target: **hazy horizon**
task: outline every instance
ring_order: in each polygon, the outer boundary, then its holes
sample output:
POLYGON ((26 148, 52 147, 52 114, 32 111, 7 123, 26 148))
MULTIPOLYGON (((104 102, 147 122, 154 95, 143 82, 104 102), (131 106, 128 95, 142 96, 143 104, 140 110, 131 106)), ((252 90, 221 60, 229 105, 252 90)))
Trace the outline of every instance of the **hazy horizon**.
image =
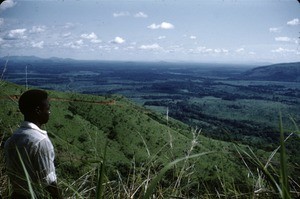
POLYGON ((113 62, 126 63, 130 62, 135 63, 152 63, 157 64, 157 63, 178 64, 207 64, 226 65, 230 65, 234 66, 236 65, 243 66, 250 66, 257 67, 261 66, 277 64, 292 63, 296 63, 299 61, 295 62, 280 62, 276 63, 268 62, 248 62, 238 61, 234 62, 234 61, 229 62, 215 61, 200 61, 180 60, 115 60, 95 59, 81 59, 65 57, 58 57, 54 56, 50 57, 41 57, 33 55, 13 55, 11 56, 6 56, 0 57, 0 61, 2 59, 6 61, 10 62, 10 58, 14 58, 23 59, 21 58, 28 59, 43 59, 47 60, 56 59, 66 60, 79 61, 85 61, 106 62, 113 62))

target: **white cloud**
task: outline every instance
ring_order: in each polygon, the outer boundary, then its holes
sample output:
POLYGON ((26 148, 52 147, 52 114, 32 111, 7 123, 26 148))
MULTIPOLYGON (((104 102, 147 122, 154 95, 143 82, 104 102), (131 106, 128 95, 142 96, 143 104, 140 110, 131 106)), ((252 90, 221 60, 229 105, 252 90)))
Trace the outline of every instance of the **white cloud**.
POLYGON ((69 47, 75 49, 79 49, 82 47, 75 44, 72 42, 70 43, 68 43, 63 46, 69 47))
POLYGON ((113 13, 113 17, 121 17, 130 16, 130 13, 126 11, 127 12, 121 12, 113 13))
POLYGON ((5 10, 9 8, 14 7, 17 3, 13 1, 15 0, 6 0, 0 4, 0 8, 1 10, 5 10))
POLYGON ((140 49, 145 50, 159 50, 163 48, 161 47, 156 43, 153 44, 149 45, 142 45, 138 48, 140 49))
POLYGON ((112 41, 111 42, 111 43, 120 44, 124 43, 125 41, 123 38, 119 37, 114 37, 116 38, 112 41))
MULTIPOLYGON (((127 17, 131 16, 131 13, 127 11, 123 11, 121 12, 117 12, 113 13, 113 17, 117 18, 118 17, 127 17)), ((135 14, 134 13, 133 17, 138 18, 148 18, 148 15, 143 12, 139 12, 135 14)))
POLYGON ((98 36, 93 32, 89 34, 83 34, 82 33, 81 38, 90 40, 90 42, 95 43, 101 43, 102 41, 98 39, 98 36))
POLYGON ((297 50, 283 48, 281 47, 278 48, 274 50, 271 50, 271 52, 280 53, 295 53, 296 51, 297 50))
POLYGON ((2 18, 0 18, 0 26, 4 24, 4 19, 2 18))
POLYGON ((66 44, 64 44, 65 47, 69 47, 75 49, 80 49, 83 45, 83 40, 78 40, 74 42, 70 42, 66 44))
POLYGON ((170 23, 166 22, 162 22, 160 26, 161 26, 161 29, 174 29, 174 25, 170 23))
POLYGON ((293 41, 294 40, 288 37, 275 37, 275 41, 289 42, 293 41))
POLYGON ((190 39, 195 40, 193 39, 197 39, 197 37, 192 35, 191 37, 190 35, 190 39))
POLYGON ((15 40, 16 39, 25 39, 26 37, 25 35, 26 29, 13 29, 15 30, 10 30, 6 38, 7 39, 15 40))
POLYGON ((46 30, 46 26, 33 26, 31 30, 28 32, 33 33, 40 33, 45 31, 46 30))
POLYGON ((1 37, 0 40, 0 44, 4 43, 4 41, 1 37))
POLYGON ((296 25, 300 25, 300 22, 298 18, 294 18, 293 20, 287 22, 287 25, 296 26, 296 25))
POLYGON ((159 36, 158 39, 161 40, 166 38, 166 36, 159 36))
POLYGON ((170 23, 166 22, 162 22, 161 24, 156 24, 154 23, 148 26, 147 27, 147 28, 152 29, 174 29, 174 25, 170 23))
POLYGON ((83 34, 82 33, 81 38, 93 40, 91 39, 97 39, 98 38, 96 34, 93 32, 89 34, 83 34))
POLYGON ((198 54, 196 53, 207 54, 211 55, 216 54, 228 54, 229 52, 229 50, 221 48, 211 49, 213 48, 208 48, 204 46, 200 46, 200 47, 195 48, 197 49, 189 49, 188 52, 190 53, 194 53, 198 54))
POLYGON ((229 51, 226 49, 220 49, 218 48, 213 50, 215 51, 213 52, 218 53, 223 53, 227 54, 229 51))
POLYGON ((155 23, 153 24, 152 24, 148 26, 147 27, 147 28, 152 29, 159 29, 160 27, 160 25, 156 25, 155 23))
POLYGON ((83 46, 83 40, 78 40, 74 43, 81 46, 82 44, 83 46))
POLYGON ((147 18, 148 16, 148 15, 142 12, 139 12, 135 14, 134 17, 139 18, 147 18))
POLYGON ((37 48, 38 48, 42 49, 44 44, 44 41, 39 41, 41 42, 31 42, 32 47, 37 48))
POLYGON ((236 50, 237 53, 241 53, 245 51, 245 49, 244 48, 240 48, 236 50))
POLYGON ((200 46, 201 47, 199 47, 195 50, 201 53, 210 53, 214 51, 213 49, 208 48, 200 46))
POLYGON ((280 33, 281 32, 281 28, 275 27, 271 27, 270 29, 269 27, 269 32, 274 33, 280 33))

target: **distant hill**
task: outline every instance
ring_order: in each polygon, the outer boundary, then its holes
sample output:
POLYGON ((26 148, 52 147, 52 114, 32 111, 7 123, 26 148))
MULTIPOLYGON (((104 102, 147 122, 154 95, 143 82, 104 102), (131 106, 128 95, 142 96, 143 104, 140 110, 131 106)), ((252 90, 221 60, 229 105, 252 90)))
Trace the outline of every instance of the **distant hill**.
POLYGON ((240 76, 239 75, 238 79, 251 80, 255 80, 276 81, 296 82, 300 82, 300 62, 296 62, 294 63, 284 63, 265 66, 255 68, 248 71, 247 71, 240 76))
POLYGON ((65 61, 65 60, 69 61, 74 59, 64 58, 54 57, 46 58, 42 58, 35 56, 3 56, 5 57, 0 57, 0 60, 18 61, 43 61, 47 60, 47 61, 52 60, 65 61))

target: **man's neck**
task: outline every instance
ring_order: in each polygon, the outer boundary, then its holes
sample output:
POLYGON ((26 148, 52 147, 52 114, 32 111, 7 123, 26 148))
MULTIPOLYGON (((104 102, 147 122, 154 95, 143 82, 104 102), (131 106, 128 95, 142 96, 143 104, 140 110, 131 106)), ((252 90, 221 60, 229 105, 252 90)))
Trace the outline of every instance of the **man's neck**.
POLYGON ((26 117, 24 117, 24 121, 30 122, 33 123, 40 128, 41 128, 42 124, 39 123, 38 120, 32 118, 26 117))

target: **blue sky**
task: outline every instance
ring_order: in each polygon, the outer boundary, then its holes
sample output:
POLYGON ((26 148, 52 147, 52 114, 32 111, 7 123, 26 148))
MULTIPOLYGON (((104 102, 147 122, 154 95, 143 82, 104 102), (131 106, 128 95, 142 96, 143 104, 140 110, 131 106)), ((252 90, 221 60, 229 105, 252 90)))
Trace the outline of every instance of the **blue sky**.
POLYGON ((300 61, 300 4, 295 0, 117 0, 113 1, 107 0, 51 0, 47 1, 7 0, 0 7, 0 56, 15 55, 32 55, 42 57, 56 57, 82 59, 114 60, 151 61, 175 61, 244 63, 263 62, 275 63, 300 61))

